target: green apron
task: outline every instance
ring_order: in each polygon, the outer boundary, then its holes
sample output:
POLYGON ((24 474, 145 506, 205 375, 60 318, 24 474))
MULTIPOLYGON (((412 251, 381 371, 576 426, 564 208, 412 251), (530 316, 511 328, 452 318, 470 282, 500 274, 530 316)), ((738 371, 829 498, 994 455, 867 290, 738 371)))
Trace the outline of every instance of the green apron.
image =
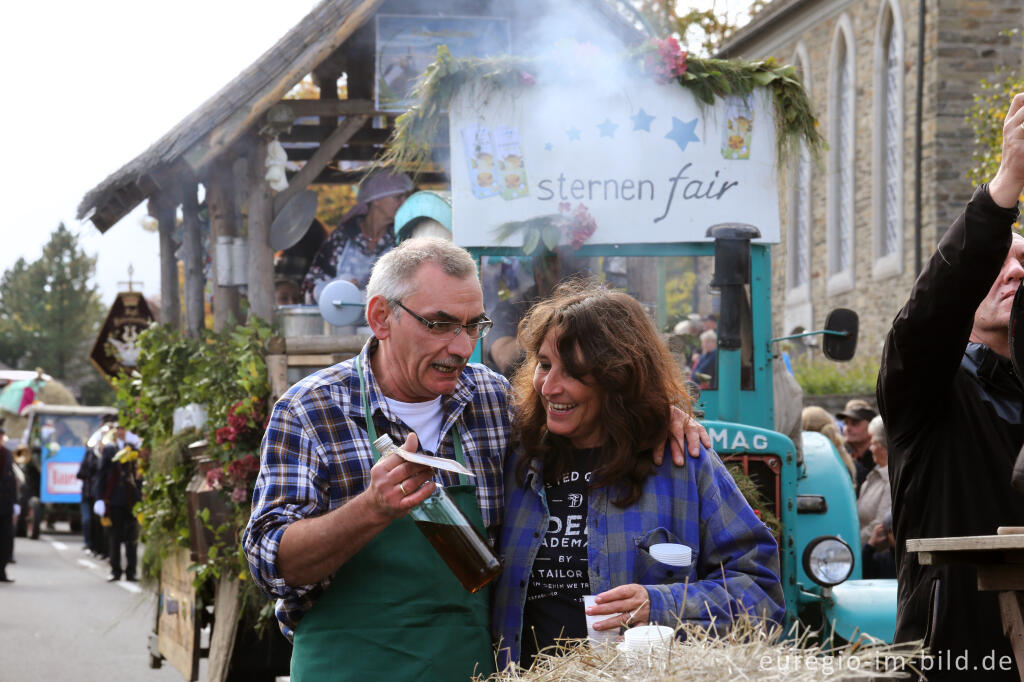
MULTIPOLYGON (((397 519, 339 568, 328 587, 295 629, 291 665, 291 682, 319 682, 327 680, 371 680, 375 679, 431 681, 467 680, 475 673, 484 676, 494 672, 494 656, 489 633, 489 588, 470 594, 462 585, 408 516, 397 519)), ((445 489, 470 520, 483 533, 484 528, 473 485, 462 482, 445 489)), ((377 439, 359 357, 356 362, 370 442, 377 439)), ((452 433, 457 461, 465 463, 459 435, 453 426, 452 433)), ((375 461, 381 454, 373 448, 375 461)))

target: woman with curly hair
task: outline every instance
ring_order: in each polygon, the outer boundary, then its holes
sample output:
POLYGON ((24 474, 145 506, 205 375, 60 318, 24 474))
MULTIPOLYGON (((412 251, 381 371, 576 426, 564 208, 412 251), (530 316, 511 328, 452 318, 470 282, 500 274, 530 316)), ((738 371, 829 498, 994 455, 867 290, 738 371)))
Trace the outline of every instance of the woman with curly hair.
POLYGON ((652 449, 665 438, 673 405, 689 411, 689 400, 677 367, 640 303, 625 293, 607 290, 588 280, 560 286, 551 299, 536 304, 519 325, 518 340, 527 357, 514 376, 520 456, 505 463, 505 518, 499 545, 505 568, 495 588, 492 627, 499 647, 499 669, 515 661, 528 668, 536 654, 559 639, 587 637, 582 596, 596 594, 596 605, 587 609, 589 616, 606 616, 594 629, 617 631, 620 626, 653 623, 675 627, 681 620, 724 629, 743 611, 779 623, 785 613, 776 540, 751 509, 714 451, 704 450, 684 467, 652 464, 652 449), (659 542, 688 545, 693 559, 687 567, 659 563, 649 550, 659 542))

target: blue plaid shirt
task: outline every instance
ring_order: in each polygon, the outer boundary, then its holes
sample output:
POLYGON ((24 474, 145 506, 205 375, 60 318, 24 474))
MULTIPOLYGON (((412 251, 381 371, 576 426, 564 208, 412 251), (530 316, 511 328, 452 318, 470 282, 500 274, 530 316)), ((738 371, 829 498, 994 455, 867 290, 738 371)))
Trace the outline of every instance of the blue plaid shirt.
MULTIPOLYGON (((292 587, 286 584, 275 565, 280 541, 286 527, 297 520, 322 515, 346 503, 367 488, 374 460, 367 434, 359 381, 353 358, 308 376, 287 391, 275 405, 262 444, 260 473, 255 486, 251 516, 241 541, 255 582, 270 596, 277 599, 276 612, 282 631, 290 640, 296 625, 330 583, 330 577, 314 585, 292 587)), ((464 369, 453 393, 442 397, 443 422, 437 455, 455 459, 451 428, 457 428, 468 466, 475 474, 476 495, 486 527, 493 539, 502 520, 502 464, 510 447, 512 411, 508 381, 482 365, 470 364, 464 369)), ((370 408, 378 434, 389 433, 396 442, 402 443, 411 431, 389 408, 370 367, 369 357, 376 348, 376 339, 371 339, 361 352, 370 408)), ((439 470, 437 480, 446 486, 458 484, 458 475, 439 470)))
MULTIPOLYGON (((607 488, 588 490, 587 549, 590 590, 594 595, 624 584, 642 584, 650 596, 650 622, 675 627, 680 619, 706 626, 728 627, 734 616, 743 611, 781 623, 785 612, 777 542, 748 505, 716 453, 702 448, 699 459, 688 459, 685 467, 674 466, 668 449, 662 466, 645 481, 641 498, 624 510, 610 502, 607 488), (677 569, 660 563, 647 552, 650 545, 667 542, 684 544, 693 549, 691 566, 677 569)), ((506 516, 499 543, 504 569, 493 594, 492 632, 499 648, 498 670, 520 658, 524 608, 532 566, 549 524, 542 472, 536 462, 523 488, 515 479, 515 458, 508 457, 505 476, 506 516)))

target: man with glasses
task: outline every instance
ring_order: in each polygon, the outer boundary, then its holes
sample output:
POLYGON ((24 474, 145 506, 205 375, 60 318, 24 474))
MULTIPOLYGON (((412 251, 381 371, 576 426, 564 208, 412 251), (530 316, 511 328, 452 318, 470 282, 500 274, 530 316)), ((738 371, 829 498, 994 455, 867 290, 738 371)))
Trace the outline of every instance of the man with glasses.
MULTIPOLYGON (((283 631, 293 642, 292 681, 331 679, 463 679, 493 672, 487 590, 468 594, 406 514, 442 483, 476 527, 492 540, 501 522, 503 461, 512 449, 510 388, 507 379, 479 364, 466 364, 478 340, 490 330, 475 262, 466 250, 440 239, 417 238, 404 241, 375 264, 368 286, 366 316, 373 335, 357 357, 311 375, 287 391, 275 406, 264 438, 260 473, 243 542, 255 582, 278 601, 276 612, 283 631), (371 443, 385 433, 407 448, 462 461, 474 475, 471 486, 452 473, 407 462, 396 455, 381 458, 371 443)), ((689 423, 685 432, 697 450, 695 423, 689 423)))

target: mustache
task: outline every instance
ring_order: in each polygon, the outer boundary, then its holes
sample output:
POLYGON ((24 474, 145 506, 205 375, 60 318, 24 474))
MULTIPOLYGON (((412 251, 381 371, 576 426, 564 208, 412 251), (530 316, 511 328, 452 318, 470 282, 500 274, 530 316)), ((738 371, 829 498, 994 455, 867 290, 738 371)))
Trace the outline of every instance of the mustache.
POLYGON ((464 358, 456 355, 452 355, 442 360, 437 361, 433 364, 441 365, 447 368, 458 369, 464 367, 468 362, 468 358, 464 358))

